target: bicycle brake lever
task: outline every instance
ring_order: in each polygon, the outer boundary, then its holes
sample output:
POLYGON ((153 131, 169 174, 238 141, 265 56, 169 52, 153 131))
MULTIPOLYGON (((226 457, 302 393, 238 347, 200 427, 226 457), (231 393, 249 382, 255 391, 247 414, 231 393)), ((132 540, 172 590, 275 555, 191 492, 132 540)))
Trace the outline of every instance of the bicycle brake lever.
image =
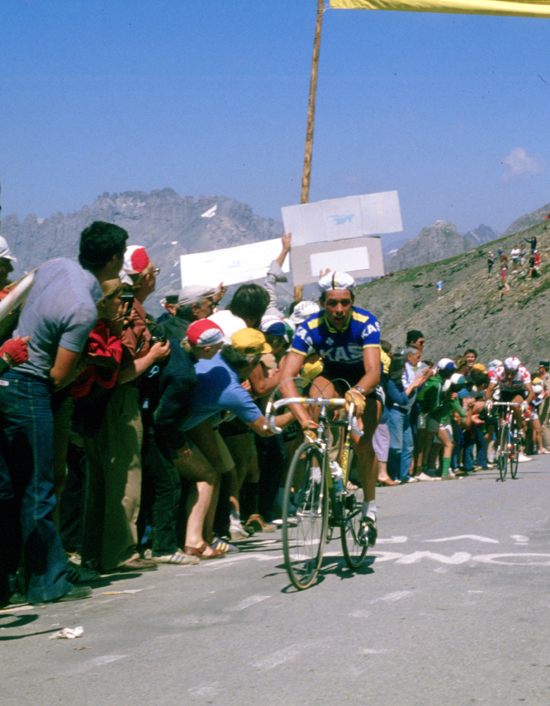
POLYGON ((277 434, 281 433, 283 431, 281 428, 277 427, 275 422, 275 418, 274 416, 269 418, 269 428, 272 433, 277 434))
POLYGON ((358 428, 357 421, 357 419, 354 415, 351 420, 351 428, 353 433, 361 437, 362 436, 364 432, 358 428))

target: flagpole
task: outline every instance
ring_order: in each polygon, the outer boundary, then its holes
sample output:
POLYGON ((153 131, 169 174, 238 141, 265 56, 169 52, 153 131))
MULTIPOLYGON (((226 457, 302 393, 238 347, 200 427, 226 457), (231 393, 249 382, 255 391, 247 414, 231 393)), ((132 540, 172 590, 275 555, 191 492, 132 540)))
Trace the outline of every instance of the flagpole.
POLYGON ((314 43, 313 52, 308 111, 307 127, 304 162, 301 196, 301 204, 309 202, 309 193, 311 169, 314 126, 316 94, 322 23, 324 7, 324 0, 318 0, 317 16, 314 43))

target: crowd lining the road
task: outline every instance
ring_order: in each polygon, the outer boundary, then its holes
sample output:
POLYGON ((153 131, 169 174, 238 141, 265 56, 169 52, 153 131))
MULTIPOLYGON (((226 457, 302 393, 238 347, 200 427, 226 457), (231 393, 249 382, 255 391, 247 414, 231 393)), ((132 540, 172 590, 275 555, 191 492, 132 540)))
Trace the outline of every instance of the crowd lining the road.
MULTIPOLYGON (((88 598, 94 581, 104 574, 157 570, 159 564, 182 566, 223 557, 256 532, 275 532, 280 515, 282 487, 291 457, 305 434, 290 410, 275 419, 283 434, 275 435, 265 428, 265 401, 283 382, 282 365, 298 328, 321 310, 313 300, 295 300, 284 313, 277 303, 277 283, 286 281, 282 267, 290 248, 290 236, 284 235, 281 253, 270 265, 265 286, 244 283, 221 310, 225 287, 186 283, 179 292, 162 300, 166 312, 155 321, 143 308, 154 291, 158 272, 143 246, 127 245, 128 233, 116 225, 96 221, 81 233, 78 262, 60 257, 39 267, 25 304, 3 320, 0 364, 0 605, 88 598)), ((432 363, 421 358, 426 339, 420 331, 408 331, 404 349, 379 341, 385 402, 373 440, 379 486, 453 478, 492 466, 495 420, 485 405, 486 392, 501 361, 479 364, 475 350, 466 350, 463 357, 432 363)), ((550 363, 544 360, 531 379, 535 396, 529 401, 527 453, 550 453, 550 363)), ((313 349, 304 350, 300 389, 315 395, 313 382, 323 370, 323 360, 313 349)), ((13 256, 6 241, 0 237, 0 299, 8 295, 13 256)), ((360 482, 352 476, 349 489, 360 482)))

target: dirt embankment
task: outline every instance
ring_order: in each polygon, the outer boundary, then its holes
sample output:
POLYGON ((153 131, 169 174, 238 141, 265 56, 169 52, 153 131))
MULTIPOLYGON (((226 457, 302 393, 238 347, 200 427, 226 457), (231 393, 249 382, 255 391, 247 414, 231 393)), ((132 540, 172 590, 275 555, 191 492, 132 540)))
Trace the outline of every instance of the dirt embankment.
MULTIPOLYGON (((388 340, 397 348, 404 344, 406 331, 417 328, 426 338, 425 358, 435 362, 443 356, 454 356, 471 347, 478 352, 479 360, 485 363, 494 358, 503 359, 512 354, 518 356, 532 371, 537 369, 539 360, 550 358, 550 227, 543 223, 514 234, 491 242, 481 247, 443 261, 400 271, 391 276, 364 286, 358 290, 356 303, 370 311, 379 318, 383 338, 388 340), (523 278, 519 274, 509 274, 510 292, 499 302, 500 269, 497 252, 501 246, 509 257, 509 273, 513 270, 509 250, 536 234, 541 255, 541 277, 534 279, 523 278), (496 257, 491 277, 487 273, 487 253, 490 249, 496 257), (442 295, 438 299, 435 284, 439 278, 443 281, 442 295)), ((526 243, 527 254, 531 247, 526 243)))

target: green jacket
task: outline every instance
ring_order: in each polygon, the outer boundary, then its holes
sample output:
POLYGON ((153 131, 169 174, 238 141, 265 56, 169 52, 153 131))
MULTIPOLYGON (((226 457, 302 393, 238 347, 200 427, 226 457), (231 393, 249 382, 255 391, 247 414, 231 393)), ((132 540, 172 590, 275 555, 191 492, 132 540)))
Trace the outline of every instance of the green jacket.
POLYGON ((418 393, 418 397, 421 411, 434 419, 440 423, 444 423, 452 417, 454 411, 458 412, 462 418, 466 417, 466 412, 462 407, 458 399, 453 400, 447 399, 447 393, 443 391, 444 380, 438 373, 428 380, 418 393))

